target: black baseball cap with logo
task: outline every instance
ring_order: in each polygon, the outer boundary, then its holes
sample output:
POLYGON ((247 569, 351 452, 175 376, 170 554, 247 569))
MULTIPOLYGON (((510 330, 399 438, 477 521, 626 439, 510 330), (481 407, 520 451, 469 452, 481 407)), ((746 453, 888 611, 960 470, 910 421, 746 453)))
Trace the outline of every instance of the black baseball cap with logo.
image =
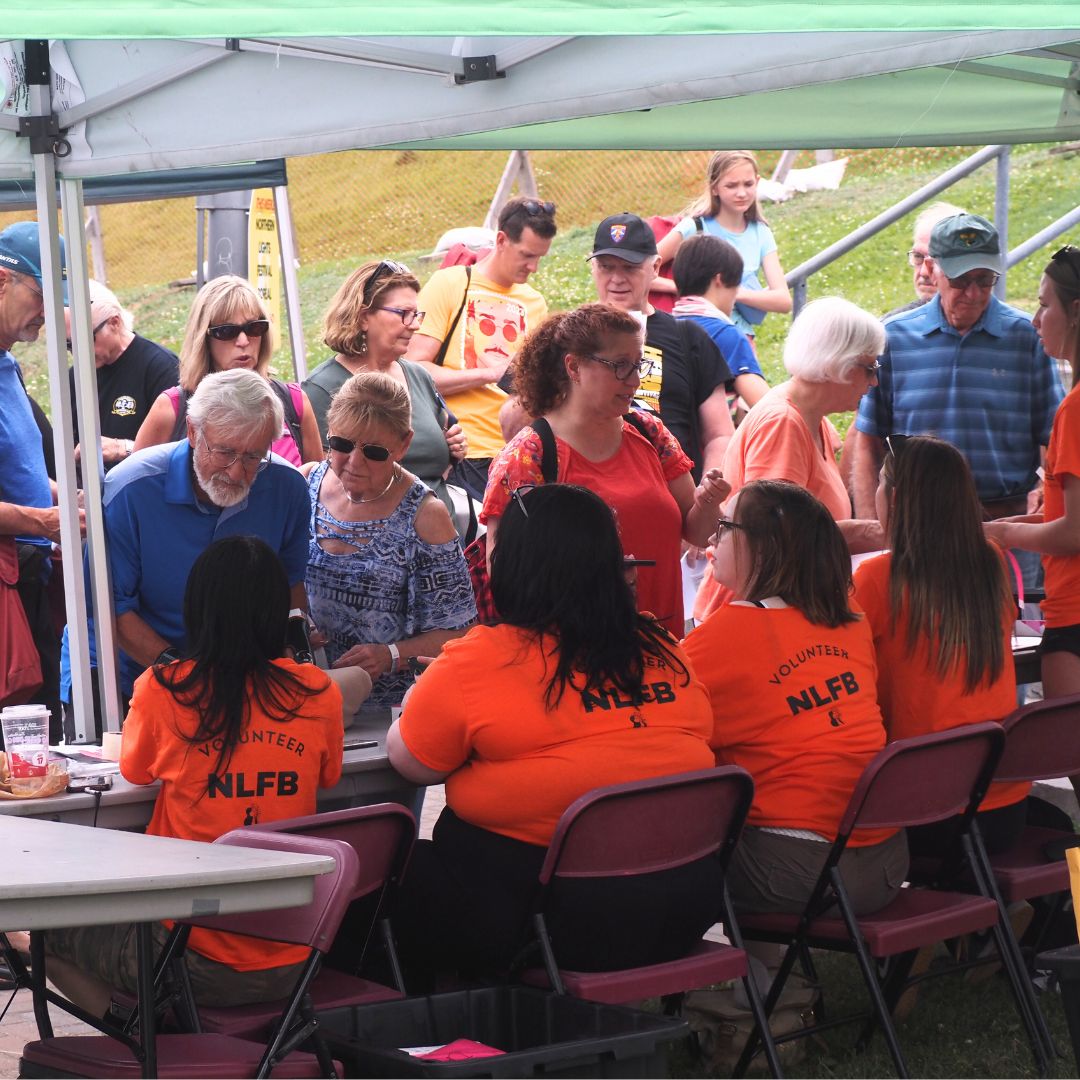
POLYGON ((657 248, 654 233, 648 224, 638 216, 631 213, 624 213, 605 218, 599 225, 595 234, 592 253, 586 258, 590 259, 603 255, 614 256, 635 264, 639 264, 657 255, 657 248))

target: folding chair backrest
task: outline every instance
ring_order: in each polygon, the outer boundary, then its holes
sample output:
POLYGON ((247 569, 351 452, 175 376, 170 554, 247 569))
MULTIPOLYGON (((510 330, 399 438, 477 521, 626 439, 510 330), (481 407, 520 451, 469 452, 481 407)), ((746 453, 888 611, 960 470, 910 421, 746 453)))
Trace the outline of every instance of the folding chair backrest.
POLYGON ((1004 730, 996 723, 981 723, 896 741, 886 746, 867 766, 857 784, 838 830, 839 835, 845 836, 854 828, 898 828, 936 822, 965 812, 975 795, 981 801, 992 776, 1004 743, 1004 730))
POLYGON ((995 773, 995 781, 1032 781, 1080 774, 1080 694, 1030 704, 1015 711, 1002 722, 1007 736, 1005 748, 995 773))
POLYGON ((359 872, 359 861, 354 849, 343 841, 282 833, 262 832, 251 829, 236 829, 218 838, 216 844, 328 856, 335 860, 335 870, 313 878, 313 898, 308 904, 288 908, 223 916, 190 918, 182 921, 190 925, 220 930, 257 938, 306 946, 328 952, 353 895, 359 872))
POLYGON ((739 835, 753 796, 753 783, 748 773, 735 765, 599 788, 577 799, 560 817, 539 878, 544 886, 554 877, 602 877, 643 874, 683 866, 712 853, 724 851, 723 860, 739 835))
POLYGON ((400 881, 411 854, 417 831, 415 819, 409 810, 397 803, 384 803, 264 823, 254 827, 256 831, 296 834, 344 841, 356 851, 359 861, 358 881, 352 899, 359 899, 380 890, 388 883, 400 881))

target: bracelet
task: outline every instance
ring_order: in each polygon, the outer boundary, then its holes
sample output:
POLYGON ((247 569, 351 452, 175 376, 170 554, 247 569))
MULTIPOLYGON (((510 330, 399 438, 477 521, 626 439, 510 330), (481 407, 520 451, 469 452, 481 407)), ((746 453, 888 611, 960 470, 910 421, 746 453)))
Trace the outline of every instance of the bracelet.
POLYGON ((124 451, 124 456, 128 457, 132 454, 134 446, 133 440, 129 439, 121 440, 124 451))
POLYGON ((177 661, 181 658, 179 653, 174 647, 169 646, 158 655, 154 662, 154 666, 168 665, 177 661))
POLYGON ((390 653, 391 659, 391 665, 388 674, 393 675, 398 672, 400 664, 400 652, 396 643, 388 643, 387 647, 390 653))

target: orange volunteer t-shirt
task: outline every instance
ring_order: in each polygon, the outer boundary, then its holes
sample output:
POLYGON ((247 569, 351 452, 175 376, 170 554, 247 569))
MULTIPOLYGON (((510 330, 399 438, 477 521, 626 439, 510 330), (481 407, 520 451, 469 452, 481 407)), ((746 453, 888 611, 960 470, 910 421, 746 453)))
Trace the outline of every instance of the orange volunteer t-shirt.
MULTIPOLYGON (((136 680, 130 711, 124 723, 120 769, 125 779, 140 785, 162 780, 147 834, 210 842, 234 828, 315 813, 317 788, 334 786, 341 777, 343 746, 342 701, 338 687, 320 669, 282 658, 273 663, 293 674, 316 693, 306 699, 296 695, 295 712, 288 721, 273 721, 264 713, 254 711, 229 762, 220 770, 216 768, 217 750, 213 743, 188 743, 183 737, 197 731, 197 713, 192 707, 183 706, 149 669, 136 680)), ((305 961, 310 950, 194 927, 189 941, 200 954, 240 971, 260 970, 305 961)), ((176 669, 183 673, 191 664, 183 660, 176 669)))
MULTIPOLYGON (((790 382, 772 388, 749 412, 729 444, 723 461, 723 475, 732 487, 732 496, 748 483, 760 479, 787 480, 804 488, 822 502, 836 521, 851 519, 851 502, 835 458, 841 440, 828 418, 823 418, 816 438, 789 397, 790 382)), ((711 573, 705 573, 695 602, 693 615, 699 621, 731 599, 730 591, 716 582, 711 573)))
MULTIPOLYGON (((656 566, 638 568, 637 595, 639 608, 654 615, 675 638, 682 638, 685 627, 680 560, 683 517, 667 483, 691 471, 692 463, 668 429, 656 417, 639 412, 640 421, 650 432, 649 440, 625 420, 620 450, 604 461, 590 461, 557 436, 558 482, 580 485, 598 494, 615 512, 624 553, 638 558, 655 560, 656 566)), ((521 485, 542 484, 542 445, 533 428, 524 428, 491 464, 481 519, 484 523, 503 514, 513 491, 521 485)))
MULTIPOLYGON (((686 651, 695 672, 708 690, 713 714, 711 742, 718 764, 738 764, 751 773, 756 788, 748 821, 751 825, 808 830, 833 840, 856 783, 866 765, 885 744, 886 736, 876 698, 877 670, 870 627, 864 619, 833 629, 813 624, 795 607, 763 608, 735 603, 720 608, 685 638, 686 651)), ((851 836, 850 846, 865 846, 883 841, 897 830, 859 830, 851 836)))
MULTIPOLYGON (((1046 454, 1045 465, 1043 518, 1046 523, 1063 517, 1065 512, 1063 481, 1065 475, 1080 476, 1080 384, 1069 392, 1056 412, 1046 454)), ((1080 624, 1080 556, 1060 556, 1042 555, 1045 574, 1045 599, 1041 606, 1047 627, 1059 627, 1080 624)))
MULTIPOLYGON (((612 689, 589 693, 569 687, 553 711, 545 710, 544 694, 556 661, 549 655, 554 641, 546 636, 541 646, 524 630, 506 624, 474 627, 463 638, 449 642, 420 678, 406 701, 398 730, 409 752, 426 767, 449 774, 445 782, 447 806, 462 819, 478 827, 535 845, 548 845, 559 817, 576 798, 597 787, 713 767, 713 756, 708 744, 712 722, 705 690, 690 674, 649 659, 639 701, 612 689)), ((673 653, 685 662, 683 651, 673 644, 673 653)))
MULTIPOLYGON (((1001 720, 1016 708, 1016 680, 1011 655, 1011 634, 1016 612, 1011 607, 1003 613, 1002 629, 1005 661, 1000 677, 968 694, 965 690, 964 668, 967 656, 962 656, 956 668, 943 678, 937 673, 928 638, 920 637, 911 656, 907 650, 908 616, 906 603, 893 631, 888 579, 893 555, 886 553, 862 562, 854 572, 856 599, 864 611, 872 629, 878 662, 877 697, 890 741, 949 729, 973 723, 1001 720)), ((992 784, 980 808, 987 810, 1013 804, 1028 795, 1030 783, 992 784)))

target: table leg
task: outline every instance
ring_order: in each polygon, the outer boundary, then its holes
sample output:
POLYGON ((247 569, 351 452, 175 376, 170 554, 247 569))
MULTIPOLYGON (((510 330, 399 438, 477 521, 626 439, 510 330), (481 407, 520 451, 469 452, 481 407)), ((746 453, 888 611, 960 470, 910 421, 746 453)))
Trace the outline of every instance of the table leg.
POLYGON ((144 1078, 154 1078, 157 1074, 156 1045, 156 1011, 155 1004, 153 927, 153 923, 139 923, 136 928, 137 938, 137 971, 140 1041, 143 1051, 142 1074, 144 1078))
POLYGON ((30 931, 30 950, 31 958, 30 981, 34 1012, 40 1039, 52 1038, 54 1033, 51 1023, 46 992, 44 936, 44 931, 30 931))

